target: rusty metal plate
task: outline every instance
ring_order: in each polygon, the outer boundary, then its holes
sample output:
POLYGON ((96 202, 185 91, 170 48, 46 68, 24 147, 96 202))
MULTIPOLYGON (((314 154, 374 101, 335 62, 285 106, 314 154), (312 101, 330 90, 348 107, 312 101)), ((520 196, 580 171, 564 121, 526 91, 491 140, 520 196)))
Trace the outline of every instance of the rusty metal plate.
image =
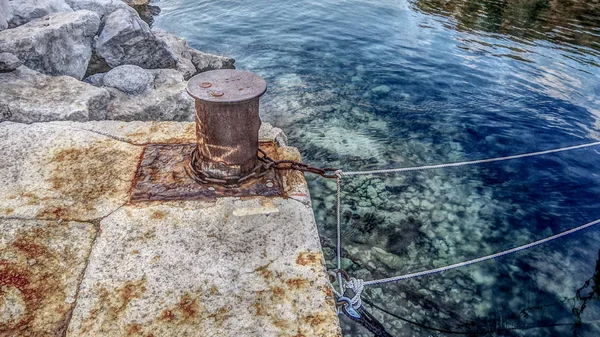
POLYGON ((214 70, 201 73, 191 78, 188 83, 187 88, 188 93, 194 98, 205 102, 216 103, 235 103, 253 99, 262 95, 266 92, 267 86, 266 81, 261 77, 251 72, 229 69, 221 69, 219 70, 214 70))
MULTIPOLYGON (((219 197, 273 196, 283 196, 283 190, 281 181, 275 169, 258 179, 251 179, 238 187, 227 187, 216 184, 200 184, 193 180, 188 174, 187 166, 190 159, 190 154, 197 144, 191 144, 151 144, 146 146, 134 181, 130 200, 133 202, 163 200, 181 200, 204 199, 214 200, 219 197)), ((260 143, 260 148, 271 156, 275 156, 276 148, 274 143, 260 143)))

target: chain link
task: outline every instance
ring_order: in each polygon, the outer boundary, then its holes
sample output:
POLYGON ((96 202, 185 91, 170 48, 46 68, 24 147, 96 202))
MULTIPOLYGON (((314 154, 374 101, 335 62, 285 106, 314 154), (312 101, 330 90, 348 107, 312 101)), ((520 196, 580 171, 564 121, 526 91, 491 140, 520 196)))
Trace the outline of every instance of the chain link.
POLYGON ((230 179, 216 178, 210 176, 198 167, 197 163, 198 159, 198 152, 196 147, 190 152, 190 160, 188 163, 189 175, 195 182, 203 184, 212 183, 222 185, 233 188, 237 187, 244 182, 250 179, 258 179, 266 175, 271 169, 280 170, 294 170, 316 174, 329 179, 337 179, 337 169, 327 168, 322 169, 300 162, 289 160, 276 161, 267 155, 267 153, 261 149, 257 149, 261 155, 257 155, 258 163, 248 174, 242 177, 230 179))

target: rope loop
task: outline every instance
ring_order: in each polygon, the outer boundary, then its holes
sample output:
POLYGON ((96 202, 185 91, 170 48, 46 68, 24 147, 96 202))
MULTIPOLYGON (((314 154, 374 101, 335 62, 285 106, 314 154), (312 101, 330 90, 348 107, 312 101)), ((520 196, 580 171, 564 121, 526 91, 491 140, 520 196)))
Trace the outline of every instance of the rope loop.
POLYGON ((345 288, 350 289, 354 292, 354 296, 351 299, 351 303, 354 309, 359 309, 362 305, 362 301, 361 296, 364 289, 364 281, 361 279, 359 279, 351 277, 348 281, 344 283, 345 288))

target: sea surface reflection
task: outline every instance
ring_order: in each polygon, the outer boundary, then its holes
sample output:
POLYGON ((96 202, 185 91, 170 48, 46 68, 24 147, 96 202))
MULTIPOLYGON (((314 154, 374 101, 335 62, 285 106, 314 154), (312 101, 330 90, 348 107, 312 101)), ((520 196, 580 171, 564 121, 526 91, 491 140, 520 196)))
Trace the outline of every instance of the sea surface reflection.
MULTIPOLYGON (((543 150, 600 140, 600 1, 572 0, 384 0, 226 1, 160 0, 152 3, 162 9, 154 25, 182 36, 195 48, 236 58, 237 68, 254 71, 266 78, 270 88, 262 100, 261 119, 284 129, 292 145, 299 148, 305 161, 313 165, 339 167, 347 171, 454 162, 543 150)), ((530 242, 600 218, 600 147, 480 166, 371 177, 343 179, 343 266, 350 274, 367 280, 447 265, 530 242)), ((600 319, 598 261, 600 229, 594 228, 524 252, 442 274, 367 289, 365 297, 395 315, 439 330, 423 328, 369 307, 394 336, 446 336, 452 331, 473 335, 504 336, 600 336, 600 325, 588 323, 600 319)), ((314 207, 326 257, 333 268, 335 241, 335 183, 309 176, 314 207)), ((372 336, 361 327, 342 320, 345 336, 372 336)))

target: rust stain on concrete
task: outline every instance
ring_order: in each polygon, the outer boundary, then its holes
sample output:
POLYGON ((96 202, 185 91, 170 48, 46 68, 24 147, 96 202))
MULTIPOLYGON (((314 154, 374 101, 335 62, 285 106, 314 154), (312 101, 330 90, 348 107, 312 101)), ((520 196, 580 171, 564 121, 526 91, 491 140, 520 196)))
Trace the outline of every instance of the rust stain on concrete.
POLYGON ((125 138, 130 142, 141 145, 150 143, 179 144, 195 142, 196 138, 195 129, 195 123, 161 122, 151 122, 149 127, 142 127, 136 130, 132 130, 131 132, 125 133, 125 138))
POLYGON ((308 282, 306 279, 297 278, 293 278, 285 281, 285 282, 289 288, 293 288, 298 289, 305 287, 307 287, 306 286, 308 282))
POLYGON ((271 278, 273 273, 272 271, 268 269, 269 265, 268 263, 267 265, 259 267, 255 269, 255 272, 259 273, 264 279, 269 279, 271 278))
POLYGON ((32 240, 33 238, 25 236, 19 236, 12 244, 18 251, 31 258, 39 258, 43 256, 49 256, 51 253, 42 245, 38 244, 32 240))
POLYGON ((274 287, 273 286, 272 291, 273 293, 278 296, 284 296, 285 294, 285 290, 282 288, 278 286, 274 287))
MULTIPOLYGON (((63 334, 69 314, 73 307, 72 301, 68 301, 70 285, 77 277, 83 266, 78 267, 78 262, 72 249, 68 244, 69 240, 65 230, 67 224, 49 223, 45 226, 39 226, 18 232, 15 237, 4 246, 0 244, 0 307, 4 311, 0 318, 0 336, 58 336, 63 334), (59 248, 49 244, 66 240, 68 245, 59 248)), ((0 228, 4 225, 0 221, 0 228)))
MULTIPOLYGON (((50 174, 47 178, 52 188, 61 198, 55 201, 60 204, 62 199, 75 201, 75 203, 64 203, 59 206, 48 205, 49 207, 39 212, 37 217, 48 218, 77 218, 84 211, 94 210, 101 199, 112 198, 127 200, 126 195, 129 185, 124 189, 122 169, 121 164, 131 162, 135 157, 131 152, 119 149, 114 146, 114 140, 104 140, 80 147, 59 150, 53 154, 51 160, 53 168, 50 174)), ((130 172, 127 176, 131 181, 135 173, 135 163, 132 163, 130 172)))
POLYGON ((125 282, 117 288, 113 289, 108 289, 105 287, 100 287, 95 293, 96 302, 88 317, 85 321, 82 328, 82 333, 87 333, 98 328, 102 330, 110 330, 115 328, 115 324, 125 311, 130 303, 136 299, 140 299, 146 291, 146 279, 134 280, 125 282))
POLYGON ((198 303, 196 298, 192 298, 189 294, 185 294, 185 295, 181 297, 178 306, 179 311, 181 312, 183 317, 183 321, 190 321, 199 316, 200 310, 198 303))
MULTIPOLYGON (((298 307, 299 298, 307 295, 309 287, 317 280, 303 277, 293 277, 271 270, 270 264, 254 269, 261 276, 266 285, 268 290, 258 291, 251 306, 252 312, 258 319, 266 320, 273 326, 280 330, 280 336, 332 336, 332 329, 336 324, 336 315, 331 302, 327 297, 327 293, 322 293, 326 304, 323 308, 315 311, 305 311, 298 307), (283 312, 293 312, 298 314, 296 321, 283 316, 283 312)), ((305 251, 298 254, 297 265, 308 266, 319 265, 323 256, 319 253, 305 251)))
MULTIPOLYGON (((79 219, 83 220, 101 217, 117 207, 127 202, 132 181, 135 175, 137 160, 143 149, 139 147, 109 139, 105 139, 85 144, 63 147, 49 148, 47 152, 43 152, 43 158, 32 158, 34 164, 44 166, 36 180, 45 183, 43 188, 39 188, 40 184, 33 181, 16 181, 14 190, 1 198, 7 201, 6 205, 0 205, 0 214, 10 215, 16 214, 43 219, 79 219)), ((17 179, 26 179, 22 177, 17 179)))
POLYGON ((167 214, 163 211, 157 210, 158 211, 153 211, 151 217, 153 219, 164 219, 166 215, 167 214))
POLYGON ((159 321, 170 322, 174 321, 176 317, 172 310, 165 309, 161 314, 158 319, 159 321))
POLYGON ((297 256, 296 263, 296 264, 304 266, 312 266, 321 265, 321 262, 323 258, 322 254, 320 253, 305 251, 306 252, 302 252, 297 256))

